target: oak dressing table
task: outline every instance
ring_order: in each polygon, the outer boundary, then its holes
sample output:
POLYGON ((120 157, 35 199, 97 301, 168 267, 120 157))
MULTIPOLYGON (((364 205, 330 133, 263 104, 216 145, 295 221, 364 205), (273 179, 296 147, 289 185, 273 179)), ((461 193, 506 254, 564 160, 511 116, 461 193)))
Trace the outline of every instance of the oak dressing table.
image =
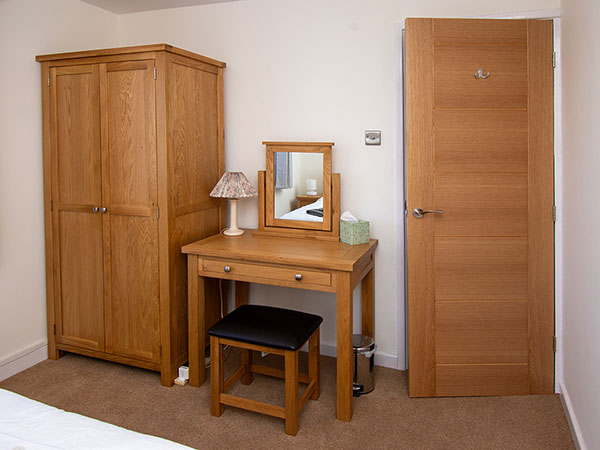
MULTIPOLYGON (((273 198, 264 192, 273 193, 273 187, 268 185, 273 176, 269 172, 269 153, 267 153, 267 174, 259 171, 259 230, 246 230, 242 236, 215 235, 182 247, 188 259, 188 300, 189 380, 191 386, 199 386, 205 381, 204 354, 206 343, 206 322, 205 317, 207 304, 205 285, 208 279, 222 279, 235 281, 235 307, 248 303, 249 282, 333 293, 337 296, 337 419, 349 422, 352 417, 353 349, 352 344, 353 326, 353 289, 362 281, 362 335, 374 336, 374 252, 378 244, 377 239, 372 239, 367 243, 354 246, 339 242, 339 174, 330 174, 330 154, 324 158, 324 185, 331 190, 328 195, 322 195, 331 199, 331 203, 324 205, 324 210, 332 213, 318 230, 313 223, 304 230, 299 226, 286 230, 284 220, 277 220, 271 230, 266 224, 273 221, 264 215, 266 211, 273 215, 273 198)), ((266 143, 276 145, 277 149, 288 148, 305 152, 310 148, 326 152, 331 150, 331 143, 266 143)))

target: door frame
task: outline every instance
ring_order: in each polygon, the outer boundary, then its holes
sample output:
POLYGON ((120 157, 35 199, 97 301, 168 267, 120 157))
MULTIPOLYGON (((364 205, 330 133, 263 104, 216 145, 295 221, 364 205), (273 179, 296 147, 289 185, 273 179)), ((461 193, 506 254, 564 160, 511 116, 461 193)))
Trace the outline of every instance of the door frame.
MULTIPOLYGON (((396 254, 397 318, 397 370, 408 370, 408 342, 406 264, 406 197, 404 95, 404 39, 405 19, 394 25, 394 136, 396 144, 395 173, 397 200, 396 204, 397 244, 396 254)), ((505 13, 483 16, 457 17, 453 18, 524 19, 552 19, 554 26, 554 50, 557 56, 554 78, 554 192, 556 211, 554 248, 555 281, 555 335, 557 340, 555 356, 555 392, 559 392, 563 377, 562 336, 562 313, 563 309, 562 280, 563 273, 562 260, 563 249, 562 208, 562 184, 561 105, 560 24, 561 9, 546 9, 525 12, 505 13)))

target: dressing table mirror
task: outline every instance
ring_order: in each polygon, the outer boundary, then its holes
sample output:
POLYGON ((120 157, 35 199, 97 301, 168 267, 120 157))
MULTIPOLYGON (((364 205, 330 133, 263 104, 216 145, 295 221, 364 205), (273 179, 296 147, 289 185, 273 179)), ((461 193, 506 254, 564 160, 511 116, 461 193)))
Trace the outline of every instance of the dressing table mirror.
POLYGON ((266 147, 266 171, 258 171, 259 211, 259 225, 254 234, 271 234, 285 236, 309 237, 318 239, 339 240, 339 174, 331 174, 333 142, 263 142, 266 147))

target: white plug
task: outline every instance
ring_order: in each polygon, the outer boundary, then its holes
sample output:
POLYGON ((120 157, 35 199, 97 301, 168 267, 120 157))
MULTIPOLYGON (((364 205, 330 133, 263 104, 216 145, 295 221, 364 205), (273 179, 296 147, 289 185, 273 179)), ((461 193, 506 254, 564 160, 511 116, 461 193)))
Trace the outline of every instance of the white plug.
POLYGON ((178 378, 185 380, 189 380, 189 367, 184 365, 183 365, 179 367, 178 372, 178 378))

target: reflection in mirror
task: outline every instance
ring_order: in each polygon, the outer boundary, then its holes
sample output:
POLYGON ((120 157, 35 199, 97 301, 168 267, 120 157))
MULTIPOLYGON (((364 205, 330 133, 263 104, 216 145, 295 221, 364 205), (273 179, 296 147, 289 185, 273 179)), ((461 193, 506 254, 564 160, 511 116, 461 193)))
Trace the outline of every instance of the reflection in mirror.
POLYGON ((275 152, 273 168, 274 180, 274 218, 279 219, 313 222, 323 222, 323 153, 293 152, 275 152))

